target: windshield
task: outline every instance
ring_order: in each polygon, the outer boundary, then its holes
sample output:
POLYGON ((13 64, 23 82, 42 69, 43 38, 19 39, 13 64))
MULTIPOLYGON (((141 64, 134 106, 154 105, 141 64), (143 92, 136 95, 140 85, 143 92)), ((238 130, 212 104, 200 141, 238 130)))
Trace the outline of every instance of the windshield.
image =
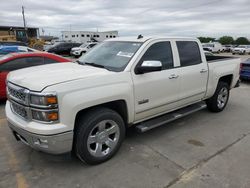
POLYGON ((83 63, 99 65, 112 71, 120 71, 124 70, 127 65, 132 57, 136 52, 138 50, 142 43, 140 42, 133 42, 113 41, 109 41, 101 43, 87 53, 86 55, 80 57, 78 61, 81 63, 83 63))

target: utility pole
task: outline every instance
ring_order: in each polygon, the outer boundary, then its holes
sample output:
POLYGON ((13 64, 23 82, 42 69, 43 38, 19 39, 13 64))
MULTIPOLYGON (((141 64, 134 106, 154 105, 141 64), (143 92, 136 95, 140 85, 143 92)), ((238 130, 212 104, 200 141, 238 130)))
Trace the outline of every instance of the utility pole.
POLYGON ((27 32, 26 22, 25 17, 24 6, 22 6, 22 10, 23 22, 25 31, 26 39, 28 39, 27 32))

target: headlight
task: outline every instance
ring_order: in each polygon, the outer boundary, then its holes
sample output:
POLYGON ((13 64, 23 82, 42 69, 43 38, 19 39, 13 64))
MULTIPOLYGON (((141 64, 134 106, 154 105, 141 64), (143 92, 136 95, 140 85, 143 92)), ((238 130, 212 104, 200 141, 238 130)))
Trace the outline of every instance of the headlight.
POLYGON ((31 112, 33 121, 34 120, 45 122, 51 123, 52 122, 58 121, 59 117, 58 112, 57 110, 38 110, 32 109, 31 112))
POLYGON ((33 120, 48 123, 54 123, 58 121, 59 119, 59 117, 58 102, 56 93, 52 92, 48 93, 42 93, 30 92, 30 96, 29 101, 31 108, 30 107, 31 113, 31 117, 33 120))
POLYGON ((41 95, 31 94, 30 97, 30 105, 34 107, 57 107, 57 98, 56 94, 45 94, 41 95))

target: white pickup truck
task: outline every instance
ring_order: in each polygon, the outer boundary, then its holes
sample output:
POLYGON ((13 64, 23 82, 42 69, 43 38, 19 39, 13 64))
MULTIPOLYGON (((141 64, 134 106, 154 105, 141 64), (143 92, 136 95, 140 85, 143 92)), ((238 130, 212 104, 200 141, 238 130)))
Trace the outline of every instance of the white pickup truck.
POLYGON ((74 151, 79 158, 89 164, 97 164, 108 160, 118 151, 125 136, 126 128, 133 126, 140 132, 144 132, 158 126, 163 125, 171 121, 206 107, 213 112, 219 112, 223 110, 228 102, 230 89, 239 85, 239 79, 240 59, 220 56, 205 56, 199 40, 192 38, 156 37, 148 38, 140 36, 133 38, 115 38, 103 42, 83 56, 75 63, 68 63, 47 65, 24 69, 12 72, 8 75, 7 84, 8 100, 6 104, 6 114, 9 126, 15 137, 34 149, 53 154, 60 154, 74 151))

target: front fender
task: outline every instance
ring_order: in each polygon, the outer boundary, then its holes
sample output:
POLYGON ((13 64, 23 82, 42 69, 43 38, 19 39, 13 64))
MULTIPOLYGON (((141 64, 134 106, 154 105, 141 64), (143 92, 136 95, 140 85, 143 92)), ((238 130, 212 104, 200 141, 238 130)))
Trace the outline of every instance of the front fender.
POLYGON ((61 100, 61 102, 60 106, 64 107, 60 110, 60 117, 61 117, 64 124, 71 126, 72 130, 74 128, 75 120, 77 113, 82 110, 91 107, 118 100, 124 100, 126 103, 128 111, 128 122, 132 122, 134 118, 134 111, 132 89, 127 83, 117 83, 119 84, 105 85, 94 88, 90 88, 76 91, 65 94, 61 100))

